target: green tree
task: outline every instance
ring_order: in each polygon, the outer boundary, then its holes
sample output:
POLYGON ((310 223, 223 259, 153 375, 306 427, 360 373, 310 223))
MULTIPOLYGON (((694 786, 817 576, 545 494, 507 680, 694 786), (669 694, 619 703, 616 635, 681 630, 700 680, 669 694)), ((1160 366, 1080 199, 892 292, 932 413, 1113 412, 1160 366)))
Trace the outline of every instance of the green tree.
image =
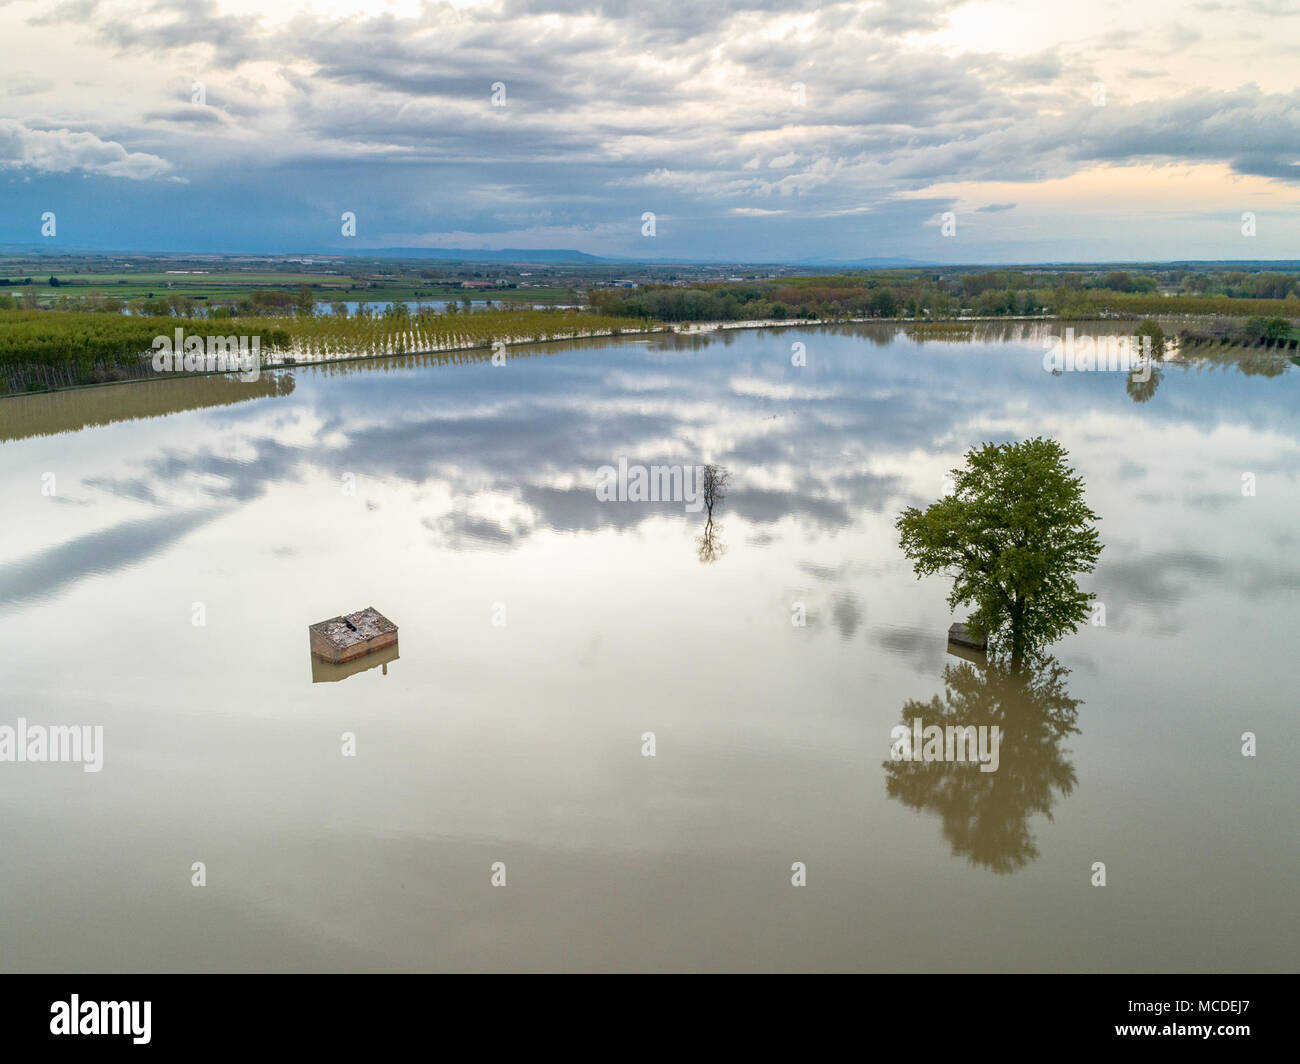
POLYGON ((1153 319, 1146 319, 1135 329, 1135 336, 1139 338, 1149 336, 1151 340, 1151 355, 1155 358, 1162 358, 1165 350, 1165 335, 1160 325, 1153 319))
POLYGON ((1253 339, 1262 340, 1269 343, 1273 343, 1290 338, 1292 330, 1289 320, 1281 317, 1273 317, 1269 318, 1258 317, 1249 319, 1246 327, 1253 339))
POLYGON ((1018 443, 987 444, 966 453, 966 467, 952 470, 954 490, 924 511, 909 506, 896 521, 901 545, 919 577, 945 572, 955 578, 948 606, 973 605, 968 623, 975 634, 987 637, 996 649, 1009 650, 1013 669, 1019 667, 1027 654, 1075 630, 1087 617, 1091 596, 1078 588, 1076 573, 1093 571, 1102 547, 1093 523, 1100 518, 1084 503, 1082 479, 1066 465, 1067 452, 1055 441, 1040 437, 1018 443))

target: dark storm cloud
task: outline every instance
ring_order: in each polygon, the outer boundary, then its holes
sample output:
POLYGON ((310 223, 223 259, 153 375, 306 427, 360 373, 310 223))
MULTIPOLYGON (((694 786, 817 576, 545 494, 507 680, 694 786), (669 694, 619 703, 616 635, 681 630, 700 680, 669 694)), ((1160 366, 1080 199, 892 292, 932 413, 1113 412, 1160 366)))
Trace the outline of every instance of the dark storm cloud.
POLYGON ((148 122, 165 122, 211 126, 223 124, 228 119, 219 110, 209 107, 188 106, 164 111, 149 112, 142 117, 148 122))
POLYGON ((100 40, 124 52, 164 53, 173 49, 204 45, 211 47, 218 63, 231 67, 267 55, 269 42, 259 32, 257 20, 237 15, 219 15, 216 0, 157 0, 130 18, 110 18, 99 25, 100 40), (160 24, 140 18, 140 14, 154 15, 164 12, 173 17, 160 24))

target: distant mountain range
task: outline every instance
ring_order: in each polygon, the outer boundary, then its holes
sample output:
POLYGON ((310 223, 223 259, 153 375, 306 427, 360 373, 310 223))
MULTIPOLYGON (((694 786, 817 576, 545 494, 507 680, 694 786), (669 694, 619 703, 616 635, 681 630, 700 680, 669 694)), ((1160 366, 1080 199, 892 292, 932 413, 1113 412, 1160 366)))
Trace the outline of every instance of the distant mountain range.
POLYGON ((330 249, 275 251, 200 251, 192 252, 104 249, 44 244, 0 245, 0 255, 33 255, 48 257, 78 256, 187 258, 304 258, 423 259, 479 263, 558 264, 611 264, 633 261, 601 257, 570 249, 480 249, 401 247, 350 249, 330 249))
POLYGON ((717 260, 686 258, 646 258, 602 257, 570 249, 505 249, 501 250, 421 248, 383 248, 354 253, 368 257, 399 258, 421 258, 473 262, 578 264, 637 264, 714 266, 781 265, 802 267, 883 268, 924 267, 933 263, 902 257, 891 258, 827 259, 808 258, 796 261, 774 260, 748 263, 732 260, 717 260))
POLYGON ((48 256, 78 255, 186 257, 224 257, 261 256, 292 259, 300 257, 321 258, 405 259, 476 263, 630 266, 639 264, 659 266, 730 267, 776 266, 820 268, 894 268, 927 266, 932 264, 908 258, 819 259, 752 261, 677 257, 641 258, 599 256, 572 249, 492 249, 405 247, 368 248, 278 252, 195 252, 188 255, 182 252, 111 251, 72 247, 54 247, 47 244, 29 245, 0 245, 0 253, 48 256))
POLYGON ((164 258, 185 260, 238 259, 409 259, 467 263, 582 265, 618 268, 641 265, 663 267, 676 265, 738 270, 777 266, 820 270, 925 268, 1002 270, 1072 268, 1081 269, 1118 268, 1268 269, 1290 272, 1300 271, 1300 260, 1119 260, 1097 261, 1064 260, 1028 262, 940 262, 901 257, 868 257, 849 259, 807 257, 797 260, 760 260, 599 256, 572 249, 485 249, 404 247, 278 251, 203 251, 189 252, 91 248, 42 244, 0 244, 0 256, 45 257, 164 258))
MULTIPOLYGON (((427 248, 399 247, 361 250, 343 253, 352 256, 375 258, 412 258, 472 262, 582 264, 597 264, 627 261, 605 258, 570 249, 501 249, 427 248)), ((336 251, 329 254, 342 254, 336 251)))
POLYGON ((908 258, 868 257, 870 258, 843 259, 804 258, 787 265, 809 267, 866 268, 915 268, 936 265, 932 262, 908 258))

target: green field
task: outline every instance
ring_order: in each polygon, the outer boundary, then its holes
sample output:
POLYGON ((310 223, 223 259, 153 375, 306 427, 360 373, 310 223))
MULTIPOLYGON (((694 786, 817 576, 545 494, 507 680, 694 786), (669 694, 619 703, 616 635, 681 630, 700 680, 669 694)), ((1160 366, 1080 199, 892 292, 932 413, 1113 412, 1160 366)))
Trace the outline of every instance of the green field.
POLYGON ((362 277, 313 273, 239 272, 219 271, 203 274, 186 274, 115 272, 62 272, 56 268, 44 272, 0 275, 0 281, 8 279, 8 286, 0 282, 0 295, 34 291, 41 306, 53 304, 60 296, 85 297, 94 294, 124 300, 161 295, 176 295, 207 302, 236 302, 250 298, 254 292, 277 291, 295 294, 306 286, 317 300, 369 301, 444 300, 465 298, 510 302, 565 303, 578 301, 574 290, 560 286, 517 288, 463 289, 458 286, 412 278, 362 277), (49 283, 51 275, 59 282, 53 286, 49 283), (22 283, 30 276, 31 285, 22 283))

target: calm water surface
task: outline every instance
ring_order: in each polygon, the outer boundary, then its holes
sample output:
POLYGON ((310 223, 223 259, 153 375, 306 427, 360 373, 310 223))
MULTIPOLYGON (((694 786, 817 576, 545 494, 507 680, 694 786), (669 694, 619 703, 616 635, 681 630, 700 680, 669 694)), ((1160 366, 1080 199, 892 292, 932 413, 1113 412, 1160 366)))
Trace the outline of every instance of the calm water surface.
POLYGON ((0 970, 426 969, 1294 970, 1297 957, 1296 625, 1300 603, 1300 370, 1284 355, 1165 365, 1152 393, 1113 373, 1045 373, 1041 330, 992 331, 973 342, 916 342, 891 329, 845 328, 594 342, 522 350, 505 365, 413 359, 300 369, 249 385, 213 377, 0 401, 1 721, 104 726, 104 771, 87 775, 76 765, 0 764, 0 970), (891 525, 902 506, 929 503, 970 445, 1039 434, 1059 438, 1086 481, 1106 549, 1091 579, 1107 621, 1063 640, 1029 686, 946 653, 947 579, 915 580, 891 525), (599 503, 596 470, 619 461, 726 465, 733 482, 715 517, 714 560, 701 561, 703 517, 677 504, 599 503), (890 728, 914 717, 1003 723, 1000 771, 914 770, 888 762, 890 728), (313 684, 306 625, 370 604, 400 625, 400 657, 381 668, 313 684), (1245 731, 1258 735, 1258 757, 1240 756, 1245 731), (191 886, 193 862, 206 863, 207 887, 191 886), (806 864, 807 887, 791 886, 792 863, 806 864), (507 886, 491 886, 492 863, 505 862, 507 886), (1095 861, 1106 862, 1107 886, 1090 885, 1095 861), (807 367, 791 366, 792 343, 806 345, 807 367), (341 756, 343 732, 356 734, 356 757, 341 756))

